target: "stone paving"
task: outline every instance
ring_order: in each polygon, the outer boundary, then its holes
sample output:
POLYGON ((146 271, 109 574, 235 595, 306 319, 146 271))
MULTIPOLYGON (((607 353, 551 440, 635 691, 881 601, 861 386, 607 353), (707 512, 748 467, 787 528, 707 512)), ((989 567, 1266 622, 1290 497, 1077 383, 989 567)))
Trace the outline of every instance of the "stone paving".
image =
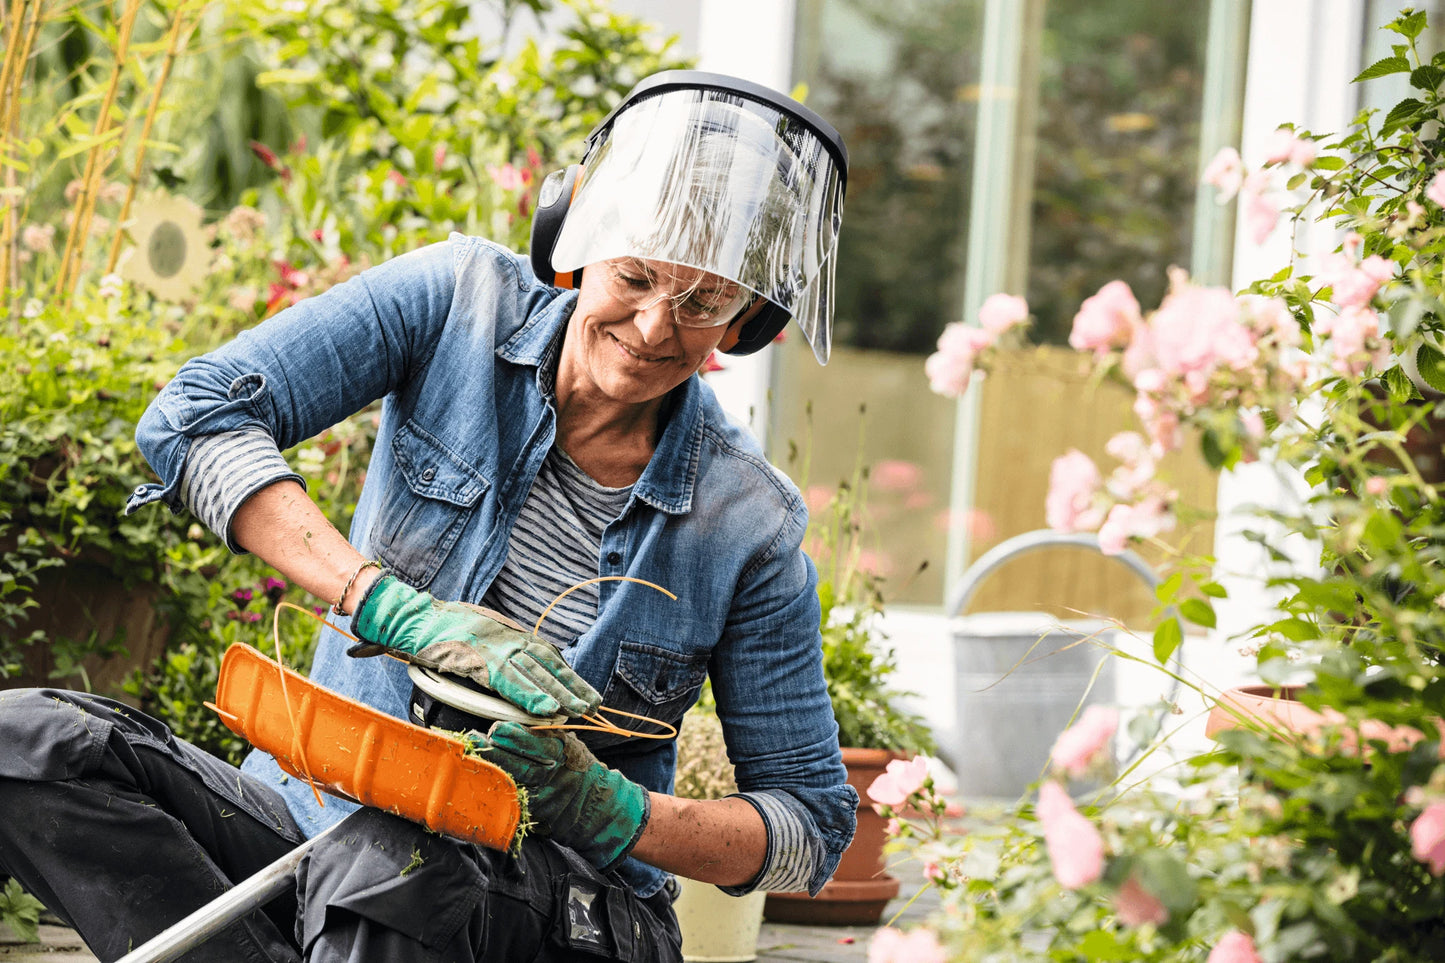
MULTIPOLYGON (((854 926, 801 926, 764 922, 758 945, 757 963, 864 963, 867 958, 867 944, 875 928, 854 926)), ((89 952, 74 931, 64 926, 48 924, 41 926, 40 943, 23 943, 4 927, 0 927, 0 963, 97 963, 96 957, 89 952)), ((907 901, 919 891, 920 879, 905 879, 902 894, 888 906, 884 916, 885 923, 901 910, 899 925, 922 920, 937 904, 936 896, 929 890, 911 904, 907 901)))

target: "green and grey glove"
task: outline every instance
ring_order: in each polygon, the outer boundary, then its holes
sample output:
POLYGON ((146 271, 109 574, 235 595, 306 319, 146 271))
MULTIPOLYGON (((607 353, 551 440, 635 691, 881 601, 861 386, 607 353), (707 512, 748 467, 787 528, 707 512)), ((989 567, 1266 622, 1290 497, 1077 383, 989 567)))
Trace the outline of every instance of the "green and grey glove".
POLYGON ((568 665, 556 647, 520 629, 507 625, 467 603, 440 601, 428 593, 414 589, 388 574, 375 580, 354 612, 351 629, 363 642, 347 651, 354 656, 370 656, 390 649, 410 661, 439 671, 476 680, 528 713, 549 717, 561 711, 572 717, 590 714, 601 704, 600 694, 568 665))
POLYGON ((643 787, 599 761, 571 731, 558 736, 534 732, 515 722, 496 722, 486 735, 469 733, 476 755, 506 771, 528 793, 528 812, 540 832, 573 849, 599 869, 607 870, 631 851, 651 815, 649 794, 643 787))

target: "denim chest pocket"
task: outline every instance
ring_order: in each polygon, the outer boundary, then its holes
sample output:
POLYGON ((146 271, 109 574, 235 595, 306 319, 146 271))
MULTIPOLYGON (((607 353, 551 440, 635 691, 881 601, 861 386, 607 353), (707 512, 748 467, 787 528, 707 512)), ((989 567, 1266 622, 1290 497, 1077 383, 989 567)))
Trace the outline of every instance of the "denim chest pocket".
POLYGON ((407 422, 395 436, 391 445, 397 472, 387 482, 371 541, 378 560, 410 585, 421 587, 430 584, 460 535, 472 511, 490 485, 478 471, 414 422, 407 422))
MULTIPOLYGON (((707 655, 689 656, 653 645, 623 640, 620 647, 617 665, 603 695, 604 706, 679 726, 683 715, 697 698, 707 674, 707 655)), ((653 733, 656 729, 644 721, 612 716, 611 720, 623 728, 653 733)), ((625 737, 593 734, 597 738, 588 740, 588 744, 600 747, 613 746, 625 741, 625 737)))

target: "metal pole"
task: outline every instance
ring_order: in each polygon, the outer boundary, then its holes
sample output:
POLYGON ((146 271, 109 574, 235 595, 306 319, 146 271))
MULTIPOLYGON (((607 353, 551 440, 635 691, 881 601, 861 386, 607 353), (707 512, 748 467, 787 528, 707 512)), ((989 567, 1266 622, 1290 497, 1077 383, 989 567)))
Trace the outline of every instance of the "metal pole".
POLYGON ((214 936, 233 922, 282 894, 293 883, 295 870, 303 858, 315 844, 337 828, 338 823, 304 842, 287 854, 260 870, 225 893, 168 928, 118 960, 117 963, 168 963, 214 936))

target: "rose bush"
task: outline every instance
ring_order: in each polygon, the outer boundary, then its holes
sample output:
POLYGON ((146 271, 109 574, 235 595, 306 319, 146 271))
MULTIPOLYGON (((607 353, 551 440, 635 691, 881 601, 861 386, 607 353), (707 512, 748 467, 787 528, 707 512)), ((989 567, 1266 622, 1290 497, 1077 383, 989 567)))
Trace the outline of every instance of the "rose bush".
MULTIPOLYGON (((1217 736, 1218 745, 1144 777, 1138 767, 1167 756, 1171 731, 1162 731, 1107 790, 1071 798, 1081 778, 1100 776, 1107 720, 1087 715, 1061 737, 1036 799, 995 820, 975 818, 963 835, 948 826, 930 782, 888 812, 897 819, 894 847, 922 860, 944 900, 929 929, 951 960, 1419 961, 1445 959, 1445 766, 1439 761, 1445 693, 1439 658, 1445 639, 1444 407, 1445 229, 1444 55, 1419 51, 1426 15, 1407 10, 1388 25, 1398 43, 1356 80, 1406 75, 1413 93, 1383 115, 1367 110, 1339 137, 1283 126, 1253 166, 1232 149, 1220 153, 1202 173, 1220 200, 1237 203, 1247 240, 1316 223, 1339 233, 1335 250, 1313 257, 1297 253, 1288 266, 1238 292, 1201 286, 1177 271, 1161 303, 1146 309, 1122 282, 1112 282, 1079 306, 1070 343, 1099 376, 1118 379, 1133 390, 1139 427, 1109 443, 1110 467, 1068 451, 1054 464, 1046 515, 1057 529, 1096 532, 1106 553, 1146 540, 1169 554, 1153 650, 1164 672, 1188 622, 1212 630, 1230 599, 1220 559, 1175 553, 1155 537, 1190 516, 1158 468, 1161 456, 1195 438, 1211 466, 1277 474, 1280 497, 1271 507, 1240 508, 1245 536, 1261 548, 1256 572, 1276 602, 1233 642, 1254 652, 1261 680, 1300 683, 1298 698, 1320 721, 1299 737, 1254 719, 1217 736)), ((945 334, 927 371, 936 388, 951 393, 990 365, 996 347, 983 326, 945 334)))

